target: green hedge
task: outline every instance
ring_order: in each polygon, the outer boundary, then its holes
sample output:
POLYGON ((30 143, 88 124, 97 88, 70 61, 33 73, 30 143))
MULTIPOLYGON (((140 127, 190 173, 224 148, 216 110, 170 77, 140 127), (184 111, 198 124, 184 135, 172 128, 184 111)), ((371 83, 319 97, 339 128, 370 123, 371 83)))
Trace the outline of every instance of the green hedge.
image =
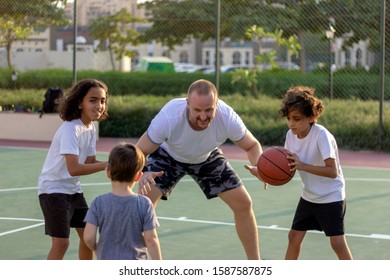
MULTIPOLYGON (((325 106, 325 114, 319 119, 319 123, 325 125, 335 136, 340 148, 354 150, 373 150, 390 152, 390 103, 383 104, 384 135, 379 136, 379 101, 364 101, 356 99, 342 100, 335 100, 323 99, 325 106)), ((109 119, 100 123, 100 137, 139 137, 147 128, 150 122, 164 104, 172 98, 185 95, 184 89, 181 94, 167 95, 140 94, 116 95, 112 94, 109 98, 109 119)), ((232 106, 242 118, 257 139, 264 145, 283 145, 287 126, 284 120, 278 114, 280 99, 271 96, 275 95, 281 96, 282 90, 281 85, 279 94, 274 93, 267 95, 263 94, 258 98, 237 93, 228 95, 222 93, 219 97, 232 106)), ((0 105, 4 109, 13 107, 17 110, 38 112, 42 105, 45 89, 23 90, 0 90, 0 105)), ((274 87, 278 86, 275 80, 274 87)))
MULTIPOLYGON (((112 95, 139 95, 150 94, 159 96, 172 95, 179 95, 185 93, 192 82, 198 79, 203 78, 214 81, 214 75, 199 73, 156 73, 134 72, 126 73, 114 71, 109 72, 89 71, 77 71, 77 80, 85 78, 94 78, 102 80, 107 84, 112 95)), ((285 90, 294 85, 302 84, 315 87, 318 97, 323 98, 328 97, 328 74, 323 71, 305 73, 280 69, 276 70, 261 72, 258 77, 258 90, 260 94, 279 98, 285 90)), ((335 99, 348 99, 352 98, 366 100, 378 100, 380 79, 379 74, 360 70, 340 71, 334 74, 333 90, 335 99)), ((58 86, 64 89, 71 87, 72 83, 72 72, 59 69, 51 69, 47 70, 31 70, 20 73, 16 85, 18 89, 25 88, 46 89, 53 86, 58 86)), ((219 90, 221 96, 239 93, 247 96, 252 96, 250 89, 241 82, 231 84, 232 73, 224 73, 220 75, 219 90)), ((11 80, 11 69, 0 69, 0 89, 13 89, 14 85, 11 80)), ((387 78, 385 82, 385 88, 390 88, 390 82, 387 78)), ((386 91, 385 100, 390 100, 390 92, 386 91)))
MULTIPOLYGON (((369 150, 390 151, 390 120, 385 117, 384 128, 385 134, 380 140, 378 134, 378 122, 379 108, 378 103, 373 101, 339 100, 330 101, 325 99, 325 114, 319 119, 319 123, 325 125, 335 136, 340 148, 355 150, 369 150)), ((131 95, 132 96, 111 97, 109 108, 110 118, 100 123, 100 137, 139 137, 147 128, 150 122, 164 104, 174 96, 157 97, 150 95, 139 96, 131 95)), ((264 145, 283 145, 287 128, 285 120, 278 115, 280 100, 275 98, 263 96, 257 99, 236 94, 220 97, 235 109, 255 136, 264 145)), ((390 104, 384 104, 384 114, 390 117, 390 104)))

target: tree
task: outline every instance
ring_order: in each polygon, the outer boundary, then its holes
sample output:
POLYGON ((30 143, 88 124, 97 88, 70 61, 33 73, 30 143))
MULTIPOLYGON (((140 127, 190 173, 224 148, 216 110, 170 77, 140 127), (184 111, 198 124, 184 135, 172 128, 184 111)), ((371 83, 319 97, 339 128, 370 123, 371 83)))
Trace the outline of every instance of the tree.
POLYGON ((107 43, 107 48, 109 52, 112 69, 115 70, 114 53, 116 56, 116 60, 121 60, 124 56, 133 57, 137 55, 135 52, 127 49, 128 45, 137 46, 140 42, 140 33, 133 28, 131 28, 131 25, 137 23, 144 23, 145 20, 133 16, 125 9, 121 9, 118 13, 97 19, 90 24, 89 29, 93 37, 100 40, 98 47, 100 50, 105 48, 104 43, 107 43))
MULTIPOLYGON (((221 14, 220 35, 222 39, 228 37, 234 40, 239 40, 246 39, 244 35, 248 29, 254 25, 261 26, 268 32, 272 32, 275 30, 283 30, 282 36, 288 38, 293 35, 297 35, 298 39, 302 32, 309 30, 315 32, 322 31, 325 25, 326 17, 320 10, 316 0, 295 1, 287 0, 280 0, 277 5, 272 1, 243 0, 238 2, 235 0, 224 0, 221 6, 221 14)), ((146 40, 157 40, 171 48, 175 45, 181 45, 186 39, 195 38, 205 41, 209 39, 213 39, 215 34, 215 22, 216 14, 214 1, 194 0, 175 1, 169 0, 159 0, 147 2, 143 5, 149 13, 151 20, 153 24, 150 30, 146 31, 145 36, 146 40)), ((303 46, 303 42, 299 43, 303 46)), ((304 52, 303 48, 300 52, 304 52)))
MULTIPOLYGON (((294 55, 298 58, 299 54, 300 45, 297 41, 297 37, 295 34, 285 38, 283 34, 283 30, 280 29, 273 32, 266 32, 263 27, 259 27, 256 25, 251 26, 253 27, 248 28, 245 34, 246 38, 256 42, 260 45, 263 38, 270 38, 274 41, 276 46, 276 50, 265 52, 262 53, 259 49, 259 55, 256 56, 255 62, 256 66, 258 66, 270 64, 272 68, 277 68, 276 59, 277 48, 284 47, 287 49, 287 59, 289 63, 291 60, 291 56, 294 55)), ((260 66, 256 68, 261 68, 260 66)))
POLYGON ((65 24, 64 11, 61 7, 66 4, 66 0, 61 1, 59 0, 18 0, 14 1, 4 0, 0 0, 0 45, 6 48, 7 64, 10 69, 12 66, 10 52, 13 43, 17 40, 25 40, 35 32, 37 32, 38 27, 65 24))
MULTIPOLYGON (((360 40, 369 39, 372 50, 379 50, 380 10, 381 1, 331 0, 266 0, 262 1, 256 0, 224 0, 221 5, 220 32, 221 39, 229 37, 233 40, 245 39, 243 35, 247 29, 254 25, 262 26, 268 33, 279 29, 283 30, 283 37, 288 38, 292 35, 296 35, 300 46, 299 55, 301 71, 305 71, 307 62, 304 35, 308 33, 319 34, 321 39, 325 41, 325 31, 331 17, 336 21, 336 36, 346 38, 345 44, 349 45, 360 40)), ((215 33, 215 22, 216 16, 215 1, 195 0, 156 0, 146 2, 143 6, 148 12, 153 25, 145 34, 146 40, 156 40, 171 48, 177 45, 181 45, 185 40, 195 38, 205 41, 209 39, 214 39, 215 33)), ((390 30, 390 9, 387 9, 386 30, 390 30)))
MULTIPOLYGON (((239 81, 244 81, 244 84, 251 89, 255 98, 259 97, 258 96, 258 73, 261 69, 266 67, 267 65, 271 65, 271 68, 277 68, 278 66, 276 62, 276 50, 263 52, 262 53, 260 49, 258 54, 255 59, 255 66, 248 70, 244 70, 240 69, 233 72, 232 79, 232 84, 233 84, 239 81)), ((292 55, 298 56, 298 52, 300 48, 296 35, 292 35, 287 38, 283 38, 283 30, 277 30, 274 32, 267 32, 261 27, 254 25, 252 27, 248 28, 245 34, 246 38, 254 41, 260 44, 262 38, 272 38, 275 43, 277 48, 283 46, 287 48, 288 63, 290 61, 291 54, 292 55)))
MULTIPOLYGON (((196 38, 202 41, 214 38, 215 32, 215 21, 216 17, 215 6, 215 1, 195 0, 185 0, 181 1, 169 0, 159 0, 155 1, 148 1, 140 5, 145 8, 150 21, 153 25, 150 29, 146 31, 143 37, 145 41, 155 40, 167 46, 171 49, 176 45, 181 45, 188 39, 196 38)), ((261 1, 249 0, 240 0, 239 3, 235 0, 224 0, 221 6, 221 21, 220 32, 221 38, 229 37, 233 39, 241 39, 246 29, 254 24, 265 26, 265 18, 256 13, 265 5, 261 1)))
MULTIPOLYGON (((321 4, 321 7, 326 14, 333 18, 335 24, 337 36, 343 36, 345 40, 344 45, 348 46, 361 40, 370 39, 370 48, 372 51, 379 52, 380 48, 381 2, 383 1, 363 1, 343 0, 345 1, 337 0, 330 0, 321 4)), ((390 32, 390 11, 387 6, 386 13, 386 19, 385 26, 387 32, 390 32)))

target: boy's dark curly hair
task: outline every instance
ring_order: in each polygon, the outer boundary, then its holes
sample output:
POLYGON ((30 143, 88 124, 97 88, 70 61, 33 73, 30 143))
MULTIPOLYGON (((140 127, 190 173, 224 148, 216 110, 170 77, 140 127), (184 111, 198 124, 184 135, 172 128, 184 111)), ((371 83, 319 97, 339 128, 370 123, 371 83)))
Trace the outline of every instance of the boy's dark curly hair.
POLYGON ((287 90, 282 100, 282 105, 279 111, 280 117, 287 117, 290 112, 295 110, 300 112, 307 117, 312 117, 316 120, 323 114, 324 108, 323 103, 315 95, 315 89, 310 87, 302 86, 295 86, 287 90))

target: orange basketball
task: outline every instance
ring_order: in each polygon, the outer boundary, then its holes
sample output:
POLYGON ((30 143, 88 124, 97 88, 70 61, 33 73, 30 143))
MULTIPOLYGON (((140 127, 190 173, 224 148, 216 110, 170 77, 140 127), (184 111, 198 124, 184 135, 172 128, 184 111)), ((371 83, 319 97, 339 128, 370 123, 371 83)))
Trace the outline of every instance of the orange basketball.
POLYGON ((283 185, 290 181, 295 175, 295 170, 290 172, 290 166, 288 165, 292 160, 287 159, 288 150, 282 147, 275 146, 270 148, 266 149, 259 158, 257 164, 257 168, 259 176, 263 181, 271 185, 278 186, 283 185))

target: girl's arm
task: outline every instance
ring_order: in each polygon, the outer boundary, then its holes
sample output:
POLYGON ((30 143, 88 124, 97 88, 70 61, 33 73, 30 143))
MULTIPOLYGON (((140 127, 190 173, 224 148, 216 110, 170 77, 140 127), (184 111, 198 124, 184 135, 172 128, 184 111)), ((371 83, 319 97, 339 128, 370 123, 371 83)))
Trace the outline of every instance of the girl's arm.
POLYGON ((79 163, 79 159, 78 155, 68 154, 66 154, 65 157, 68 171, 71 176, 76 176, 87 175, 102 171, 106 168, 107 164, 107 162, 106 161, 102 162, 101 161, 97 161, 95 156, 91 156, 86 159, 85 163, 79 163))
POLYGON ((156 229, 151 230, 145 231, 144 230, 144 235, 146 246, 147 244, 148 251, 150 255, 153 260, 162 260, 162 256, 160 246, 159 240, 158 238, 156 229))
POLYGON ((91 156, 87 157, 87 158, 85 162, 87 164, 96 163, 100 163, 105 162, 107 161, 100 161, 96 159, 96 156, 91 156))

